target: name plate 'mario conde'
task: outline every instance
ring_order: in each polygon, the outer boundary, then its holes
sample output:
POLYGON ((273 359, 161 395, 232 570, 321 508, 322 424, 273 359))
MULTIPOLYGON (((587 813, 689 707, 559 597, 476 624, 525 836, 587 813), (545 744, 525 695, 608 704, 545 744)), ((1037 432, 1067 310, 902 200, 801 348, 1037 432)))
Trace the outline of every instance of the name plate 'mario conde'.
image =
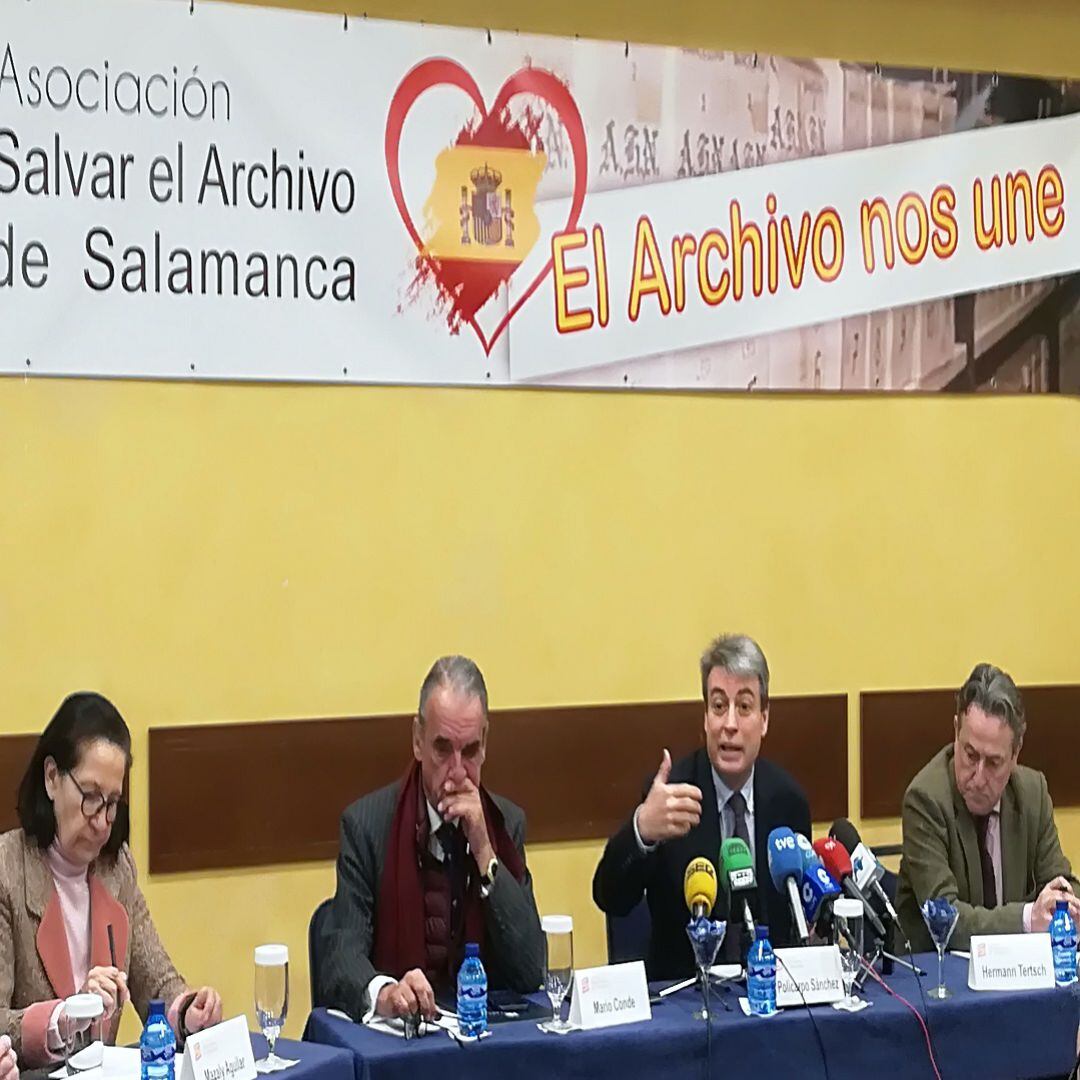
POLYGON ((644 964, 641 960, 632 962, 575 971, 572 991, 573 995, 569 1020, 570 1024, 588 1030, 638 1022, 651 1019, 651 1008, 644 964))

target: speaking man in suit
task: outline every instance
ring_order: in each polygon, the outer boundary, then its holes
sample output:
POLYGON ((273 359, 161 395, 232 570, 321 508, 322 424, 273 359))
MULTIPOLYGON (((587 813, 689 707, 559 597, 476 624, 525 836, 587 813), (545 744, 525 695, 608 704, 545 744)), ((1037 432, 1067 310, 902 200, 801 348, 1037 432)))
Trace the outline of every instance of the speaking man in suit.
POLYGON ((491 989, 508 988, 522 993, 537 990, 542 978, 544 944, 524 851, 525 815, 513 802, 487 792, 480 782, 489 726, 486 685, 477 664, 463 656, 449 656, 437 660, 424 679, 412 728, 413 762, 403 779, 365 796, 346 809, 341 820, 336 894, 322 935, 318 1003, 342 1009, 353 1017, 435 1015, 435 994, 453 988, 467 942, 478 942, 491 989))
MULTIPOLYGON (((811 822, 809 804, 801 788, 786 771, 758 755, 769 726, 769 669, 758 643, 743 635, 726 635, 714 640, 700 660, 705 746, 673 765, 666 748, 658 771, 633 815, 609 841, 593 879, 595 903, 608 914, 626 916, 645 894, 651 915, 651 935, 646 962, 650 979, 677 978, 694 972, 693 958, 685 929, 689 918, 683 895, 683 877, 688 862, 700 855, 716 865, 722 841, 735 836, 747 842, 754 860, 758 885, 756 903, 751 903, 755 920, 768 923, 772 944, 790 944, 794 933, 787 901, 772 886, 767 863, 767 838, 772 829, 784 825, 809 837, 811 822)), ((733 960, 740 952, 740 929, 735 912, 724 955, 733 960)), ((719 917, 728 917, 721 900, 719 917)))
POLYGON ((933 947, 919 908, 927 898, 945 897, 958 906, 959 916, 950 945, 966 949, 971 935, 1047 931, 1057 900, 1067 899, 1074 918, 1080 917, 1080 902, 1075 895, 1080 886, 1060 845, 1046 779, 1040 772, 1017 764, 1027 724, 1020 694, 1010 675, 987 663, 977 665, 958 693, 953 738, 912 780, 903 799, 903 848, 896 908, 915 950, 929 950, 933 947))

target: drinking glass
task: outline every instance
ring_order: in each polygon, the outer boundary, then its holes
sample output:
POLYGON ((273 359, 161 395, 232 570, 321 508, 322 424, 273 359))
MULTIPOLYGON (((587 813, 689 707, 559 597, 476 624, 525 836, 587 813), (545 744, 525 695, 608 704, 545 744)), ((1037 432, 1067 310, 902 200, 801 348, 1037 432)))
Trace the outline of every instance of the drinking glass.
POLYGON ((562 1020, 561 1009, 562 1003, 570 987, 573 975, 573 922, 571 916, 559 915, 549 915, 542 918, 541 923, 546 942, 546 955, 544 977, 544 988, 551 1002, 553 1014, 551 1023, 543 1025, 546 1029, 558 1032, 566 1031, 569 1027, 568 1022, 562 1020))
POLYGON ((943 970, 944 954, 955 927, 959 913, 957 907, 944 897, 927 899, 921 906, 921 911, 928 930, 938 954, 938 986, 927 991, 927 996, 936 1000, 944 1000, 952 996, 945 984, 943 970))
POLYGON ((102 1065, 103 1057, 102 1031, 104 1019, 104 1002, 96 993, 86 993, 67 997, 58 1018, 58 1031, 63 1047, 66 1070, 69 1077, 88 1070, 98 1068, 102 1065))
POLYGON ((254 952, 255 972, 254 999, 257 1020, 268 1045, 268 1054, 266 1060, 270 1066, 279 1066, 280 1060, 275 1053, 275 1045, 287 1016, 288 1006, 288 947, 280 943, 257 946, 254 952))
POLYGON ((833 906, 834 927, 841 960, 841 970, 845 993, 845 997, 840 1004, 851 1007, 860 1000, 853 993, 854 984, 862 962, 864 938, 864 913, 862 903, 856 899, 837 899, 833 906))
POLYGON ((713 920, 704 915, 691 919, 686 928, 691 945, 697 970, 702 997, 702 1009, 693 1018, 709 1022, 709 970, 715 962, 716 956, 724 939, 726 931, 726 921, 713 920))

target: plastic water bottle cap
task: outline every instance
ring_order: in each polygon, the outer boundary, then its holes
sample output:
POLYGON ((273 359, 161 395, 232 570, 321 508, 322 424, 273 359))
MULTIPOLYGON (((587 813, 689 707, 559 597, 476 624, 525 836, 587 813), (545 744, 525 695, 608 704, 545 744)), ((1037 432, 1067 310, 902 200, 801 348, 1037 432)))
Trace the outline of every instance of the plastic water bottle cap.
POLYGON ((102 1016, 104 1011, 104 1004, 102 998, 92 993, 72 995, 64 1001, 64 1011, 67 1016, 74 1019, 92 1019, 102 1016))
POLYGON ((282 966, 288 963, 288 949, 286 945, 280 944, 268 944, 256 947, 254 951, 254 961, 257 966, 282 966))
POLYGON ((565 915, 548 915, 541 918, 541 925, 543 933, 565 934, 572 933, 573 929, 573 920, 571 916, 565 915))
POLYGON ((768 926, 761 924, 757 924, 756 929, 755 940, 761 941, 768 938, 768 926))
POLYGON ((862 903, 858 900, 847 898, 836 900, 833 905, 833 913, 835 917, 849 919, 862 917, 864 913, 862 903))
POLYGON ((479 945, 476 943, 467 943, 465 947, 465 958, 479 958, 479 945))

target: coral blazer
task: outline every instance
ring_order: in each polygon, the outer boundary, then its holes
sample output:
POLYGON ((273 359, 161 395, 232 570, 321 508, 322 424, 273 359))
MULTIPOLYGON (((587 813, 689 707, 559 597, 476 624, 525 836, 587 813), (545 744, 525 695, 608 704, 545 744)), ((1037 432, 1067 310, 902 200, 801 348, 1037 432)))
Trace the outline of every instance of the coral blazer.
MULTIPOLYGON (((22 1066, 33 1069, 53 1060, 46 1043, 48 1024, 58 1002, 82 989, 74 985, 67 936, 59 899, 43 850, 19 828, 0 835, 0 1034, 9 1034, 22 1066)), ((168 1004, 187 989, 161 942, 140 889, 131 853, 126 843, 116 856, 101 856, 89 868, 90 921, 90 967, 111 965, 107 927, 113 928, 117 966, 126 972, 133 1005, 145 1020, 150 999, 163 998, 168 1004)), ((120 1018, 117 1012, 108 1025, 105 1041, 114 1042, 120 1018)))

